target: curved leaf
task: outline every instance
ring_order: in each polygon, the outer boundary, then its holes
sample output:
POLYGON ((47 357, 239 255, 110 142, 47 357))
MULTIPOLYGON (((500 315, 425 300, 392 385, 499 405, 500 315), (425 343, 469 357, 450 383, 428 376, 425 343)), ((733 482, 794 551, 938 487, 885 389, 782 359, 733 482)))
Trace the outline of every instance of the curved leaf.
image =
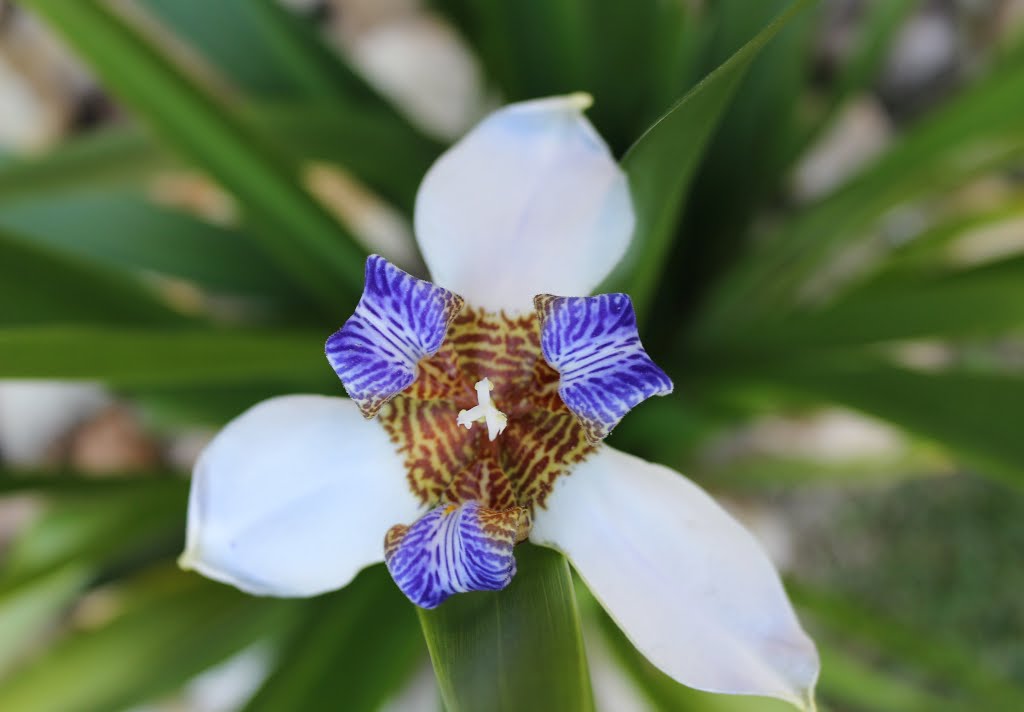
POLYGON ((215 93, 178 65, 102 2, 67 3, 60 0, 29 0, 25 4, 51 23, 97 72, 109 88, 134 107, 160 136, 205 170, 239 200, 261 245, 296 281, 329 308, 343 302, 361 288, 364 251, 310 194, 301 187, 299 167, 277 151, 269 140, 237 116, 215 93))

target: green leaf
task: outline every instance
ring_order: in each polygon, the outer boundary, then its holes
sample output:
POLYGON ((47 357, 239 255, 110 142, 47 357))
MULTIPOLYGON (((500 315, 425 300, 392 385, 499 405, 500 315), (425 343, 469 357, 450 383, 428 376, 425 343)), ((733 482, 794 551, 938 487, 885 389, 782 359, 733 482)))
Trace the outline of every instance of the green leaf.
POLYGON ((410 214, 418 182, 443 146, 419 132, 326 44, 312 25, 274 0, 223 0, 214 4, 203 0, 178 0, 172 3, 146 0, 146 7, 213 62, 234 81, 259 96, 258 107, 251 117, 263 130, 288 146, 303 149, 302 156, 334 160, 410 214))
POLYGON ((982 474, 1000 477, 1018 485, 1024 482, 1024 445, 1019 426, 1024 398, 1024 377, 1011 374, 949 370, 932 373, 914 371, 875 360, 823 356, 812 359, 758 360, 757 366, 733 364, 726 383, 716 386, 745 389, 758 384, 779 387, 822 400, 836 402, 886 420, 903 429, 931 440, 979 468, 982 474))
POLYGON ((26 198, 47 196, 50 192, 86 186, 98 189, 112 185, 130 185, 148 176, 154 170, 167 164, 167 157, 163 152, 157 151, 150 139, 137 127, 127 125, 103 129, 66 140, 41 155, 13 159, 0 165, 0 201, 6 202, 26 198))
POLYGON ((577 0, 521 0, 517 2, 479 2, 475 0, 435 0, 435 4, 452 19, 475 48, 489 74, 502 90, 505 99, 511 101, 581 90, 585 88, 583 81, 583 59, 587 44, 585 16, 587 3, 577 0))
POLYGON ((237 384, 272 380, 289 382, 316 391, 342 393, 337 380, 323 356, 324 331, 242 331, 201 328, 160 329, 154 328, 60 327, 12 328, 0 329, 0 376, 8 378, 42 378, 99 380, 118 385, 143 386, 182 384, 237 384))
POLYGON ((173 428, 202 426, 215 427, 223 425, 253 405, 269 398, 297 393, 317 392, 341 397, 345 394, 338 381, 327 376, 322 382, 310 377, 303 381, 276 380, 271 378, 233 384, 228 383, 170 384, 131 388, 129 394, 133 403, 137 403, 144 413, 147 422, 158 428, 173 428))
MULTIPOLYGON (((686 202, 680 247, 674 252, 672 266, 676 291, 672 299, 691 303, 739 252, 758 210, 775 195, 787 161, 786 146, 795 130, 797 114, 807 85, 817 14, 809 9, 792 18, 760 52, 738 85, 706 148, 686 202)), ((721 0, 710 7, 711 45, 708 51, 716 66, 753 37, 789 4, 788 0, 764 0, 753 4, 743 0, 721 0)))
MULTIPOLYGON (((28 240, 0 232, 0 324, 5 326, 26 324, 86 322, 116 324, 183 324, 187 321, 183 316, 173 311, 139 280, 32 243, 28 240)), ((0 370, 7 367, 7 358, 0 359, 0 370)))
POLYGON ((0 578, 0 584, 5 590, 69 565, 87 567, 91 570, 142 552, 169 545, 176 549, 183 542, 188 483, 183 477, 151 478, 143 486, 114 489, 73 487, 60 492, 51 488, 51 498, 44 513, 21 532, 9 548, 0 578))
POLYGON ((389 108, 369 85, 326 45, 312 24, 272 0, 219 0, 215 3, 198 0, 179 0, 169 3, 162 0, 141 0, 140 5, 210 61, 231 81, 247 92, 266 98, 306 99, 321 102, 343 102, 351 108, 389 108))
MULTIPOLYGON (((81 260, 113 267, 127 273, 137 273, 141 270, 187 280, 214 293, 298 299, 295 288, 247 237, 235 230, 204 221, 182 212, 159 206, 131 190, 86 190, 58 194, 48 193, 34 199, 0 204, 0 228, 25 236, 33 243, 81 260)), ((55 288, 64 281, 52 278, 47 287, 59 301, 54 310, 56 318, 70 317, 81 300, 65 297, 55 288)))
POLYGON ((273 638, 290 626, 300 603, 254 598, 196 576, 169 570, 157 572, 116 590, 123 603, 112 620, 98 628, 73 631, 17 670, 0 684, 0 709, 40 712, 93 712, 100 709, 125 709, 170 692, 203 670, 261 639, 273 638))
MULTIPOLYGON (((350 111, 334 106, 309 103, 263 103, 245 108, 242 114, 266 135, 272 136, 297 161, 324 161, 335 163, 410 216, 419 182, 444 147, 441 143, 408 131, 396 120, 370 112, 350 111)), ((138 188, 139 183, 167 169, 182 170, 170 154, 137 127, 128 124, 69 139, 41 155, 0 164, 0 205, 16 201, 51 199, 53 192, 62 191, 138 188)))
MULTIPOLYGON (((586 47, 582 61, 584 74, 581 84, 569 88, 573 91, 584 90, 594 95, 595 103, 589 114, 602 136, 617 154, 625 150, 635 138, 691 85, 698 45, 699 12, 692 4, 657 0, 633 0, 627 3, 616 0, 589 0, 583 4, 586 47)), ((531 45, 523 44, 521 50, 528 55, 531 45)))
POLYGON ((892 48, 892 44, 907 18, 920 4, 920 0, 872 0, 867 5, 864 16, 859 22, 848 59, 839 69, 837 76, 828 89, 821 108, 817 110, 808 125, 793 138, 788 151, 791 158, 795 158, 830 126, 847 100, 861 92, 870 90, 892 48))
POLYGON ((822 661, 822 674, 819 684, 820 695, 826 701, 835 701, 835 708, 829 705, 828 709, 854 709, 869 712, 889 712, 894 709, 903 712, 971 712, 975 707, 950 700, 922 685, 916 685, 885 670, 879 669, 848 651, 844 646, 824 642, 819 639, 818 643, 822 661))
POLYGON ((68 496, 119 493, 123 492, 160 490, 164 492, 161 497, 180 495, 188 484, 176 474, 167 472, 137 471, 119 472, 98 477, 77 471, 61 469, 27 470, 15 470, 5 469, 0 471, 0 496, 22 492, 51 495, 57 498, 68 496))
POLYGON ((628 252, 598 291, 627 291, 630 295, 641 318, 650 307, 683 205, 686 191, 706 144, 745 73, 760 51, 776 33, 809 4, 807 0, 796 0, 785 12, 682 98, 635 142, 621 162, 629 177, 637 218, 636 230, 628 252))
POLYGON ((305 159, 333 162, 347 171, 409 216, 413 213, 416 192, 424 175, 446 146, 439 142, 406 132, 392 120, 371 114, 343 111, 328 107, 297 105, 262 105, 252 110, 252 120, 277 137, 292 153, 305 159))
POLYGON ((306 607, 303 623, 283 648, 279 663, 256 695, 245 708, 245 712, 276 712, 281 709, 314 710, 332 701, 342 704, 347 712, 374 711, 407 680, 426 653, 413 608, 396 587, 382 565, 365 571, 341 591, 318 598, 306 607))
POLYGON ((516 548, 518 571, 511 584, 504 591, 471 593, 454 596, 435 610, 418 612, 446 708, 450 712, 545 710, 572 712, 594 709, 573 586, 566 560, 558 553, 524 543, 516 548))
POLYGON ((903 666, 923 671, 936 687, 956 690, 970 696, 970 704, 963 709, 975 708, 999 710, 1024 708, 1024 689, 1001 676, 980 660, 975 649, 941 631, 924 631, 864 608, 852 600, 825 590, 806 585, 790 583, 788 587, 796 604, 818 624, 830 630, 835 638, 843 640, 845 646, 855 642, 872 647, 877 653, 903 666))
POLYGON ((0 680, 4 677, 15 662, 25 654, 25 650, 42 635, 46 628, 59 613, 73 601, 88 579, 87 568, 81 564, 72 564, 54 569, 22 585, 0 591, 0 680))
POLYGON ((686 89, 696 51, 696 11, 689 3, 639 0, 624 3, 617 0, 521 0, 511 3, 483 2, 472 0, 434 0, 434 5, 459 27, 477 52, 491 80, 502 90, 504 99, 511 101, 582 91, 592 94, 596 100, 590 116, 601 134, 617 154, 672 101, 686 89))
POLYGON ((715 346, 737 351, 790 352, 812 348, 828 348, 931 337, 956 338, 999 335, 1011 329, 1024 326, 1024 260, 1012 259, 995 264, 951 274, 905 277, 901 281, 871 282, 817 310, 786 313, 774 318, 767 317, 741 332, 732 333, 715 346))
POLYGON ((207 171, 239 200, 261 245, 293 278, 331 309, 361 289, 364 251, 354 243, 349 235, 301 185, 299 167, 276 150, 268 139, 230 110, 213 91, 188 74, 103 3, 70 3, 59 0, 29 0, 25 6, 36 11, 66 38, 113 92, 132 105, 162 138, 207 171))
POLYGON ((809 278, 828 265, 843 249, 872 234, 869 229, 898 204, 929 196, 940 200, 944 191, 962 186, 969 178, 1011 163, 1024 154, 1024 132, 1013 111, 1024 89, 1024 72, 1012 65, 993 72, 905 135, 896 145, 838 190, 785 222, 745 256, 718 286, 695 328, 702 332, 702 338, 716 338, 728 331, 741 331, 771 312, 793 308, 798 294, 809 278))

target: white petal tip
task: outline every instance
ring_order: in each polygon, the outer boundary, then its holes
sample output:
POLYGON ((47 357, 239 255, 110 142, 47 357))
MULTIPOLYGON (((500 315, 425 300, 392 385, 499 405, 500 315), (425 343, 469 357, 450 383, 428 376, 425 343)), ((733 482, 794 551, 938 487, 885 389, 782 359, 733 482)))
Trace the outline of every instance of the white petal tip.
POLYGON ((592 106, 594 101, 592 95, 586 92, 575 92, 566 96, 566 100, 567 104, 578 111, 582 112, 587 110, 592 106))
POLYGON ((708 692, 776 697, 806 712, 814 712, 813 689, 819 673, 819 659, 813 643, 801 628, 775 570, 756 540, 701 490, 676 472, 604 446, 575 468, 571 477, 558 479, 543 508, 535 511, 530 540, 563 551, 590 590, 635 646, 654 665, 681 684, 708 692))
POLYGON ((813 688, 807 691, 802 701, 796 706, 804 712, 817 712, 816 702, 814 689, 813 688))
POLYGON ((187 550, 178 557, 176 563, 179 568, 184 571, 191 571, 195 569, 196 560, 192 551, 191 550, 187 550))

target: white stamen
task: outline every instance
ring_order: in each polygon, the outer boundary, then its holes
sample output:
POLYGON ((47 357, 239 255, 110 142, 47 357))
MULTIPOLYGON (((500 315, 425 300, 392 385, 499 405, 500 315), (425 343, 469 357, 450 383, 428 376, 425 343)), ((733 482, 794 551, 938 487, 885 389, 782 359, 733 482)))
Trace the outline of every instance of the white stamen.
POLYGON ((491 401, 490 392, 494 387, 489 379, 485 378, 475 384, 478 398, 478 405, 468 410, 461 410, 457 417, 457 425, 464 426, 469 430, 475 422, 486 422, 489 440, 493 441, 505 428, 507 424, 507 418, 491 401))

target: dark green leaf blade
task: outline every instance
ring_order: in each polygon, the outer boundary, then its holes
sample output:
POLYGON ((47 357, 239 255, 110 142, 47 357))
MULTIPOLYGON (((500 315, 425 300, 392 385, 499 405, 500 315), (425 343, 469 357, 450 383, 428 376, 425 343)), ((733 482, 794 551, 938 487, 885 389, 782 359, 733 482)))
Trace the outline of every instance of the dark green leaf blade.
POLYGON ((965 184, 969 178, 1015 162, 1024 154, 1024 131, 1012 110, 1024 89, 1024 72, 1012 64, 998 68, 905 134, 895 145, 840 188, 799 213, 763 239, 760 248, 751 250, 717 286, 695 328, 713 339, 728 330, 742 330, 769 312, 791 308, 810 277, 826 266, 841 250, 872 234, 869 228, 897 205, 927 196, 942 200, 943 192, 965 184))
MULTIPOLYGON (((182 212, 157 205, 135 191, 124 188, 51 193, 31 199, 0 203, 0 227, 26 237, 24 241, 130 274, 143 271, 186 280, 213 293, 299 300, 299 293, 248 237, 236 229, 211 223, 182 212)), ((62 299, 57 311, 73 312, 77 306, 73 299, 62 299)), ((61 281, 54 273, 49 288, 59 287, 61 281)))
POLYGON ((390 578, 383 566, 377 566, 363 572, 342 590, 311 601, 304 613, 304 621, 283 649, 279 664, 245 708, 245 712, 275 712, 286 709, 313 710, 336 701, 352 712, 373 712, 411 675, 416 664, 423 661, 426 653, 414 611, 390 578))
POLYGON ((762 48, 793 18, 809 4, 809 0, 796 0, 786 11, 681 99, 636 141, 623 159, 623 166, 629 177, 637 216, 637 227, 628 252, 598 291, 625 291, 631 294, 638 313, 643 316, 650 305, 681 212, 686 191, 706 144, 745 73, 762 48))
POLYGON ((518 573, 505 591, 462 594, 453 597, 433 611, 420 611, 420 619, 444 702, 449 712, 544 710, 575 712, 593 710, 593 702, 572 581, 565 558, 545 548, 522 544, 516 550, 518 573))
MULTIPOLYGON (((89 322, 119 325, 130 324, 184 324, 188 319, 173 310, 145 285, 132 277, 68 256, 49 248, 33 244, 31 239, 25 239, 0 232, 0 325, 89 322)), ((0 358, 0 370, 6 366, 6 358, 0 358)))
POLYGON ((745 352, 769 353, 873 344, 879 342, 925 338, 961 338, 998 336, 1024 326, 1024 259, 1016 258, 977 268, 939 275, 907 275, 881 282, 870 281, 819 309, 797 311, 763 319, 741 331, 732 332, 716 343, 716 347, 745 352))

